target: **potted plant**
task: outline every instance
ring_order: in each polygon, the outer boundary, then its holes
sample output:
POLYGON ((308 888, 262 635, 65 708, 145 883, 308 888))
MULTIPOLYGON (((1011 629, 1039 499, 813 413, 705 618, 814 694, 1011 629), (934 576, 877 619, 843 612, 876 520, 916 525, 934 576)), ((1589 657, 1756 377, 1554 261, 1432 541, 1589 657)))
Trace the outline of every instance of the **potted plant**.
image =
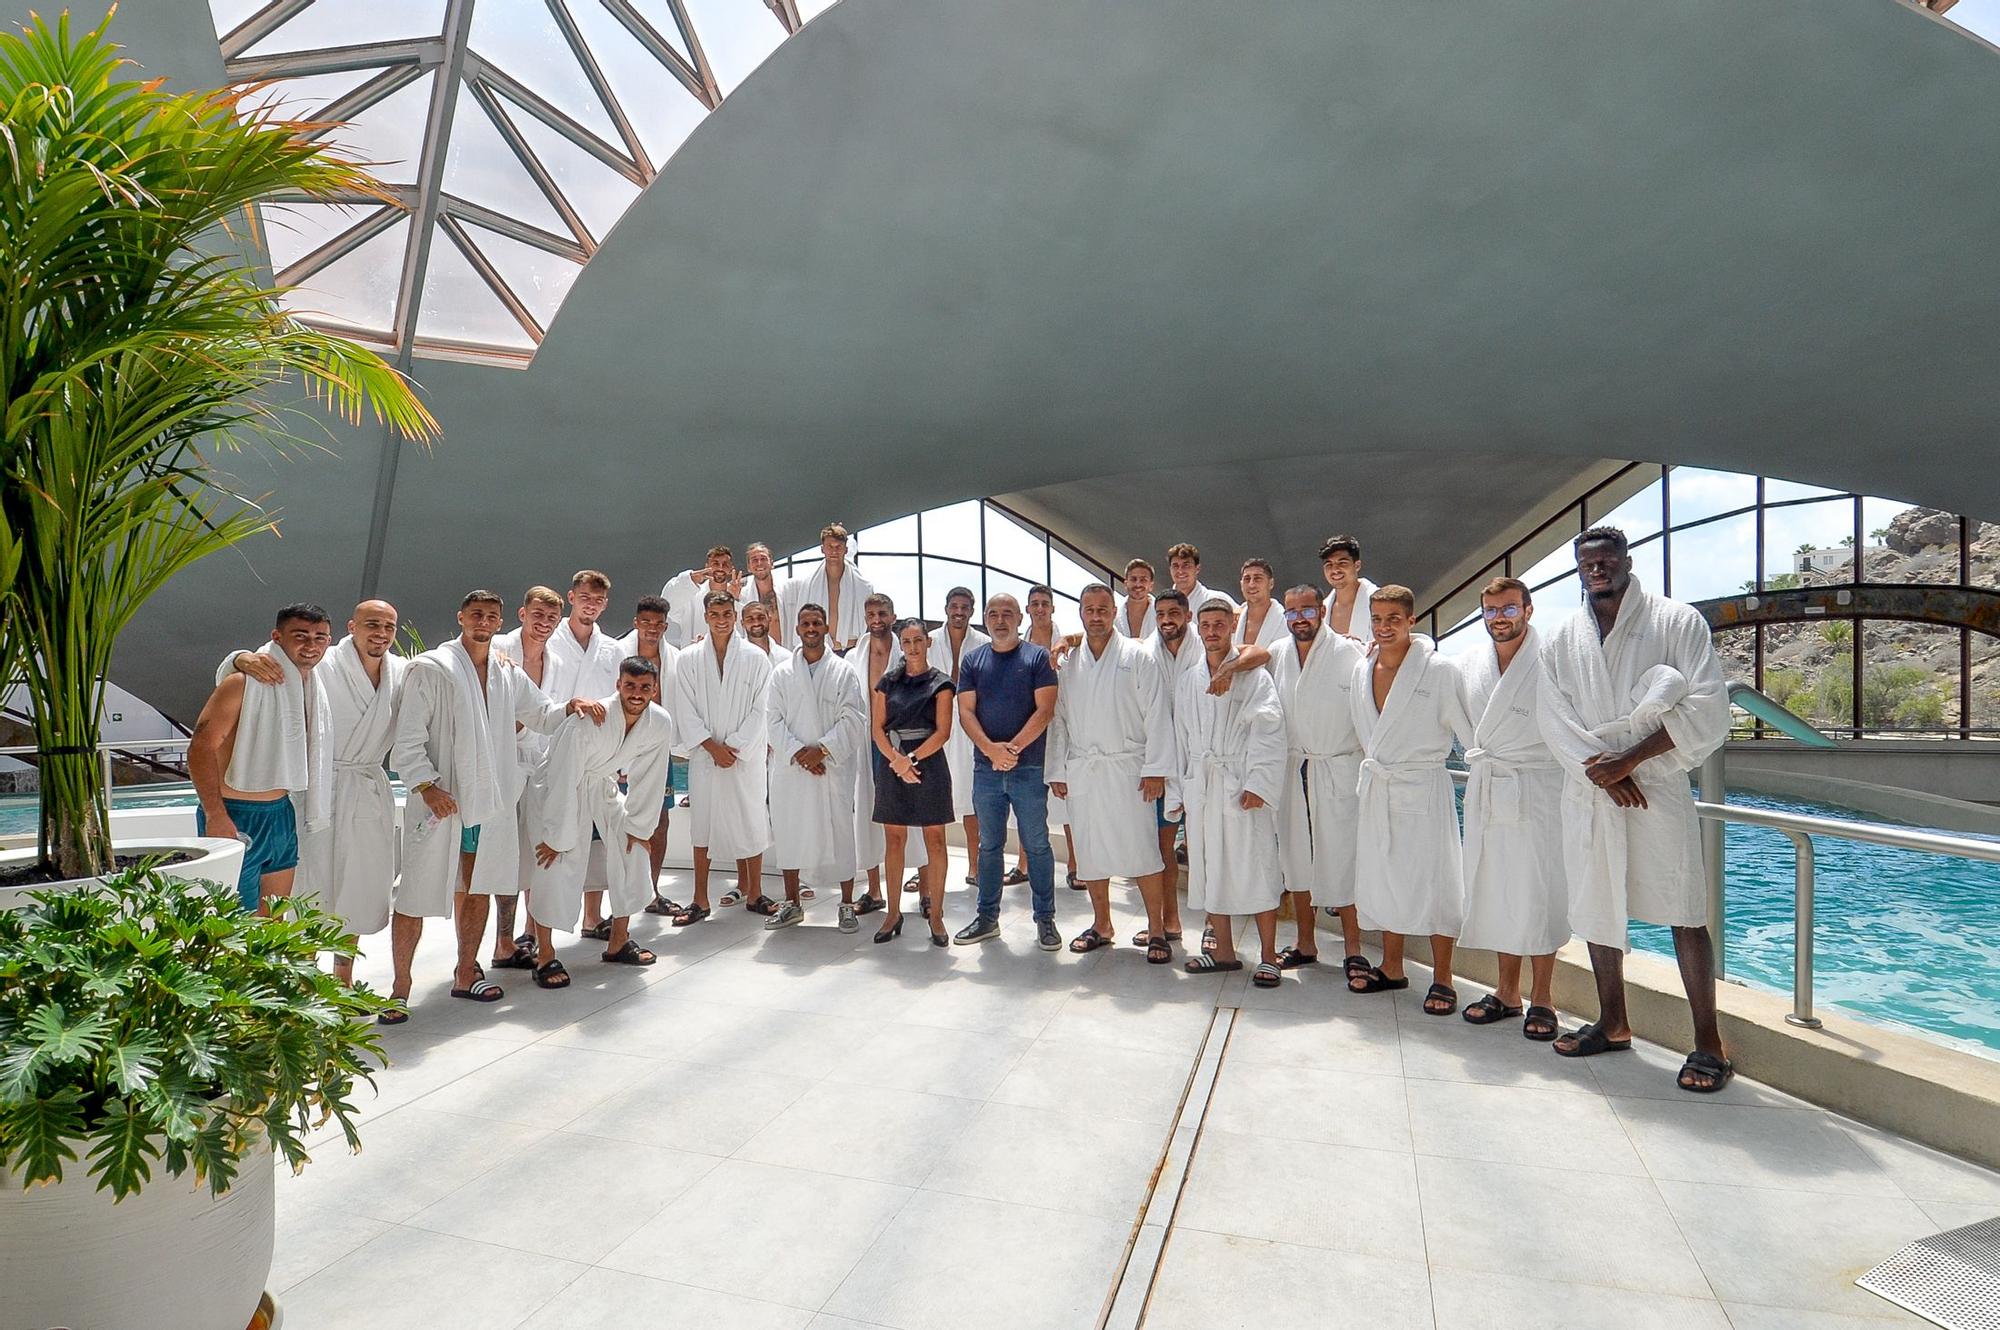
POLYGON ((273 515, 227 487, 209 465, 209 449, 307 445, 291 428, 301 415, 284 402, 302 389, 345 420, 358 421, 365 406, 401 436, 427 441, 437 426, 406 380, 374 351, 295 321, 244 239, 246 219, 262 200, 389 198, 368 172, 275 108, 246 112, 240 89, 179 93, 133 76, 102 25, 73 37, 66 12, 52 28, 37 17, 20 33, 0 33, 0 435, 0 691, 24 683, 33 714, 41 793, 36 855, 42 880, 87 878, 113 868, 108 809, 97 752, 104 681, 118 634, 162 584, 195 561, 276 526, 273 515))
POLYGON ((249 1325, 263 1295, 272 1255, 274 1154, 299 1169, 310 1133, 337 1123, 348 1148, 358 1148, 350 1096, 383 1058, 372 1018, 387 1002, 363 989, 348 989, 317 967, 322 951, 353 953, 340 922, 307 900, 279 902, 268 919, 240 910, 232 888, 171 878, 150 867, 115 875, 87 891, 37 891, 32 908, 0 914, 0 1330, 69 1326, 109 1330, 232 1330, 249 1325))

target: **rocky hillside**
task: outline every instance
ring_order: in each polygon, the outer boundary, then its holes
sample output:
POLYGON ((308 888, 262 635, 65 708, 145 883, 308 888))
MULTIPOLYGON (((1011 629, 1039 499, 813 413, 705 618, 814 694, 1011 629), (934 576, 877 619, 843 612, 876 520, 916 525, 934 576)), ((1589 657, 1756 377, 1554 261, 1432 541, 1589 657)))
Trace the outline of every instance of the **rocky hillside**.
MULTIPOLYGON (((1875 620, 1862 627, 1863 725, 1871 731, 1941 731, 1954 729, 1958 719, 1959 635, 1956 629, 1875 620)), ((1765 629, 1765 690, 1775 698, 1827 729, 1846 727, 1852 710, 1853 626, 1846 622, 1770 626, 1765 629)), ((1898 514, 1863 553, 1862 580, 1871 583, 1920 583, 1954 585, 1959 581, 1958 518, 1933 509, 1909 508, 1898 514)), ((2000 728, 2000 639, 1972 634, 1971 719, 1975 728, 2000 728)), ((1970 584, 2000 589, 2000 525, 1978 522, 1971 531, 1970 584)), ((1752 678, 1753 634, 1739 631, 1719 635, 1717 644, 1731 678, 1752 678)), ((1853 580, 1850 562, 1827 570, 1784 578, 1781 585, 1841 585, 1853 580)))

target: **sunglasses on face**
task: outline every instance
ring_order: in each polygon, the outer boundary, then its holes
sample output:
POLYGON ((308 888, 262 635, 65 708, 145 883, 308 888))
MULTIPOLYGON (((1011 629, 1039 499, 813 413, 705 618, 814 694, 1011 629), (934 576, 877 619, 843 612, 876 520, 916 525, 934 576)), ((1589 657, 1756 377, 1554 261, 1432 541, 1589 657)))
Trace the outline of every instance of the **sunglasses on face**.
POLYGON ((1308 607, 1308 608, 1285 610, 1283 616, 1286 623, 1293 623, 1303 621, 1311 622, 1319 619, 1321 611, 1317 608, 1308 607))
POLYGON ((1510 603, 1506 605, 1497 607, 1482 607, 1481 613, 1484 620, 1489 621, 1502 618, 1512 620, 1519 618, 1522 613, 1522 606, 1510 603))

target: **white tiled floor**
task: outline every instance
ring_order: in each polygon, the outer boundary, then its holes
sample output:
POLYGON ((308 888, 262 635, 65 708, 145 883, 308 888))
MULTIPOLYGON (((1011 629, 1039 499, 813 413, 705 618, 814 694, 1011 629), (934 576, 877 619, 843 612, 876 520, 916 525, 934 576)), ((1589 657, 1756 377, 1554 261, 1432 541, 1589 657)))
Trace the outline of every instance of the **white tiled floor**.
MULTIPOLYGON (((384 1032, 393 1061, 361 1122, 365 1153, 351 1157, 325 1135, 304 1175, 281 1177, 275 1283, 292 1330, 503 1330, 687 1326, 710 1330, 1088 1330, 1107 1309, 1210 1025, 1229 1040, 1195 1145, 1143 1314, 1145 1327, 1311 1326, 1813 1330, 1917 1322, 1853 1286, 1855 1276, 1914 1237, 2000 1213, 2000 1177, 1742 1081, 1711 1100, 1672 1087, 1678 1056, 1656 1048, 1567 1062, 1517 1033, 1424 1016, 1409 996, 1351 998, 1331 966, 1290 976, 1276 992, 1147 966, 1134 947, 1082 957, 1039 953, 1019 900, 997 944, 932 950, 915 916, 895 944, 839 934, 826 896, 802 928, 769 933, 738 911, 678 933, 649 918, 636 931, 663 959, 650 971, 598 965, 590 943, 565 948, 574 988, 542 993, 521 972, 496 972, 508 996, 490 1009, 446 998, 446 930, 431 925, 410 1025, 384 1032)), ((1066 934, 1084 924, 1082 897, 1058 891, 1066 934)), ((384 987, 386 958, 369 957, 362 977, 384 987)), ((947 901, 954 923, 969 912, 961 887, 947 901)), ((1120 936, 1140 922, 1119 902, 1120 936)))

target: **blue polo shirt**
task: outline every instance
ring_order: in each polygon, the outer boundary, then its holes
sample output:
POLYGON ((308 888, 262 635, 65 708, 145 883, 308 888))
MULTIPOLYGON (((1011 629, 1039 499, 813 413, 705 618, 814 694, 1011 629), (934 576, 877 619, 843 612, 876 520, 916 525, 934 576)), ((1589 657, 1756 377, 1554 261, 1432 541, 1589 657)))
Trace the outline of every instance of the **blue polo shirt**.
MULTIPOLYGON (((1002 653, 987 643, 967 653, 960 664, 959 691, 974 693, 974 713, 982 730, 996 743, 1008 741, 1026 725, 1035 712, 1035 690, 1057 686, 1057 676, 1047 650, 1024 639, 1013 649, 1002 653)), ((1044 763, 1045 730, 1020 755, 1021 766, 1041 767, 1044 763)), ((974 748, 975 767, 991 770, 991 762, 982 750, 974 748)))

